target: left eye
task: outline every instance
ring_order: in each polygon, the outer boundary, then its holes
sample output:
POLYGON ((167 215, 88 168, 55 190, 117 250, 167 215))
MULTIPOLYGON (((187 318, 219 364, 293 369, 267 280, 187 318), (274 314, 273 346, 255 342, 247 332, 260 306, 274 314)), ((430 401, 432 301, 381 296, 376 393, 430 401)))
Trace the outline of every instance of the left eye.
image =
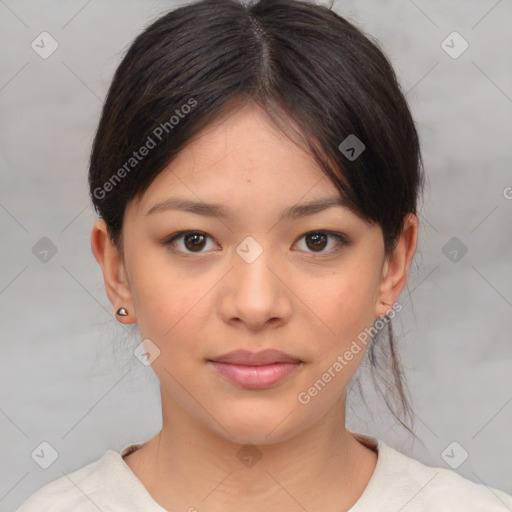
MULTIPOLYGON (((306 239, 306 246, 310 249, 314 249, 310 252, 321 254, 340 250, 342 246, 351 244, 345 234, 328 231, 314 231, 302 235, 299 240, 306 239), (336 243, 334 249, 324 250, 328 243, 329 238, 335 239, 336 243)), ((183 231, 172 235, 164 241, 164 245, 171 245, 176 249, 178 240, 185 249, 179 247, 177 252, 192 253, 196 253, 207 252, 202 250, 207 244, 207 240, 213 240, 208 234, 200 231, 183 231)))
POLYGON ((337 233, 329 231, 317 231, 313 232, 307 233, 300 238, 306 239, 306 246, 315 249, 311 252, 316 253, 324 253, 335 252, 341 249, 341 247, 349 244, 349 241, 347 237, 341 233, 337 233), (336 240, 335 248, 324 251, 323 249, 328 245, 328 241, 329 237, 334 238, 332 239, 336 240))

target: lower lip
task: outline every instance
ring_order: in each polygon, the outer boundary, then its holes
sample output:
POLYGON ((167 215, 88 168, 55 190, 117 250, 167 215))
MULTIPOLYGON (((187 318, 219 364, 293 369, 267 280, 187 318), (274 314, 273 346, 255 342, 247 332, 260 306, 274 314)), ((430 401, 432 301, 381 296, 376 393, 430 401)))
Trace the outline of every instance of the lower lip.
POLYGON ((276 363, 258 366, 252 366, 209 361, 218 372, 233 382, 246 389, 264 389, 275 385, 280 382, 291 374, 303 364, 301 363, 276 363))

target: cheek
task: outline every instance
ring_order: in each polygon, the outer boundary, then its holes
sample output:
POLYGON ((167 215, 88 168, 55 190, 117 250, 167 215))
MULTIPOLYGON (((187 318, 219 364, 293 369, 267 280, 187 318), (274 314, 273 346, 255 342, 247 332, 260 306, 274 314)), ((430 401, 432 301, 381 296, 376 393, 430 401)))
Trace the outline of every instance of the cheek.
POLYGON ((150 331, 151 335, 165 343, 167 339, 179 337, 185 333, 193 333, 198 324, 198 316, 207 303, 204 290, 192 283, 188 283, 182 278, 168 274, 164 276, 157 274, 143 278, 142 285, 137 288, 136 295, 136 305, 138 324, 146 326, 145 331, 150 331))
POLYGON ((366 326, 368 321, 372 322, 373 300, 375 289, 373 280, 361 270, 355 270, 341 274, 334 274, 326 287, 316 293, 317 308, 321 317, 334 333, 332 335, 339 335, 344 337, 350 334, 362 326, 366 326))
POLYGON ((132 249, 130 265, 130 285, 140 332, 143 337, 159 340, 158 345, 175 331, 181 328, 188 314, 194 310, 194 305, 198 303, 202 296, 201 290, 193 280, 187 280, 176 266, 172 266, 166 258, 165 251, 146 250, 143 258, 140 250, 132 249))
POLYGON ((206 356, 204 346, 213 332, 208 324, 212 318, 213 301, 215 296, 213 288, 218 281, 218 277, 211 279, 187 276, 183 271, 179 272, 168 264, 164 269, 155 266, 144 265, 139 267, 134 274, 135 291, 134 298, 140 335, 144 339, 148 338, 160 349, 160 356, 154 363, 153 367, 159 378, 165 379, 166 375, 162 373, 166 368, 172 375, 186 373, 206 356))
POLYGON ((373 300, 375 292, 376 282, 372 273, 368 269, 356 268, 349 272, 332 274, 327 285, 313 293, 309 292, 308 300, 311 300, 310 307, 322 321, 317 323, 323 328, 324 335, 318 337, 319 349, 317 353, 321 368, 328 368, 337 360, 338 356, 343 356, 348 351, 353 352, 342 360, 348 365, 343 369, 344 379, 352 375, 360 364, 366 349, 366 344, 361 341, 369 340, 367 333, 373 322, 373 300), (346 362, 349 357, 351 362, 346 362))

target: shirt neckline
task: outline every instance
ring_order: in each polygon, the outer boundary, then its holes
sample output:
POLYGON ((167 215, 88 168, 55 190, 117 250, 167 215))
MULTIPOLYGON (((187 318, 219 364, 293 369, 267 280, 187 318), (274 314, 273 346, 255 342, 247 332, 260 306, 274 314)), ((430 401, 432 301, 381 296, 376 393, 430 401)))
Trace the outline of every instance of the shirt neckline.
MULTIPOLYGON (((120 451, 108 450, 107 452, 112 458, 111 460, 119 467, 126 483, 122 492, 128 492, 130 501, 133 505, 141 507, 140 510, 149 510, 152 512, 168 512, 164 508, 159 505, 153 498, 143 484, 124 460, 123 457, 135 451, 143 445, 146 441, 136 441, 124 446, 120 451)), ((377 453, 377 460, 375 468, 371 477, 367 485, 358 499, 354 504, 347 512, 364 512, 364 508, 366 504, 370 504, 384 489, 382 489, 382 481, 390 454, 390 448, 381 440, 375 437, 351 431, 348 431, 363 444, 377 453)), ((122 481, 117 481, 114 488, 120 491, 122 481)), ((104 482, 106 488, 110 487, 106 479, 104 482)))
POLYGON ((386 471, 390 464, 392 452, 392 449, 381 440, 373 436, 360 434, 360 433, 350 431, 354 437, 355 437, 368 447, 377 453, 377 461, 372 475, 367 485, 358 499, 354 504, 347 512, 363 512, 374 507, 375 503, 382 501, 387 490, 384 483, 386 471))

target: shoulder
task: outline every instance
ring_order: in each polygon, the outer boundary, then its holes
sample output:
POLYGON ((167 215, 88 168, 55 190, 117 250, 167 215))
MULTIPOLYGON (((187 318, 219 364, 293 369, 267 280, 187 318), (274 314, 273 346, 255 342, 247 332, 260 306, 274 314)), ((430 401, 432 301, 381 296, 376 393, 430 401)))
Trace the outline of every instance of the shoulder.
POLYGON ((389 465, 387 471, 396 478, 397 486, 395 490, 404 499, 409 511, 426 511, 447 512, 463 510, 467 512, 512 512, 512 497, 503 491, 470 480, 447 468, 431 467, 380 442, 386 454, 389 465))
POLYGON ((110 508, 101 508, 102 480, 101 476, 106 468, 110 459, 115 452, 108 450, 100 459, 88 464, 77 470, 61 477, 46 484, 34 493, 18 508, 16 512, 67 512, 71 509, 75 512, 98 512, 98 506, 102 510, 110 510, 110 508))

